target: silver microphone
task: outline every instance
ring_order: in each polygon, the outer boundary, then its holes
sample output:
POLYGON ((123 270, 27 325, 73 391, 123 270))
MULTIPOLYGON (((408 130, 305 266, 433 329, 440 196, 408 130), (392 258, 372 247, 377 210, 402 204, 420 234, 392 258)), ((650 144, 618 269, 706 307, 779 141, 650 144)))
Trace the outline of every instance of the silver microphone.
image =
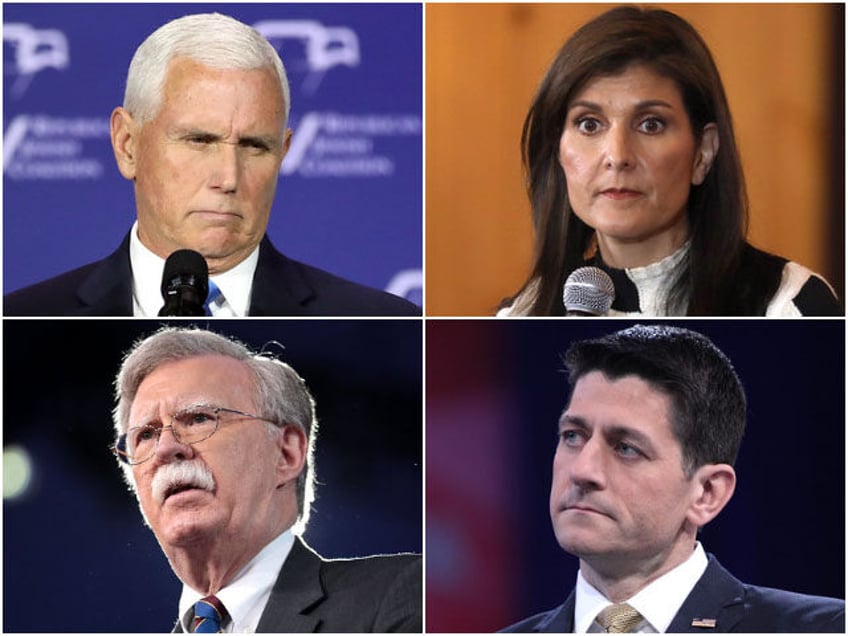
POLYGON ((567 316, 602 316, 608 312, 615 298, 615 290, 613 282, 607 273, 596 267, 589 266, 576 269, 568 276, 563 289, 563 302, 567 316))

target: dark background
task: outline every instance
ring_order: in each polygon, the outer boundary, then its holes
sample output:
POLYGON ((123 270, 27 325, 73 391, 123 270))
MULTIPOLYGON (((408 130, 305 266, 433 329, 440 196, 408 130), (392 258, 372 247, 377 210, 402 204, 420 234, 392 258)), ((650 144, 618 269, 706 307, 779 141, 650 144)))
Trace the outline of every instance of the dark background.
MULTIPOLYGON (((23 447, 31 458, 35 477, 26 496, 3 500, 3 632, 167 632, 175 624, 180 586, 152 534, 144 525, 134 497, 127 489, 109 447, 113 440, 111 384, 122 357, 136 338, 156 330, 160 322, 133 320, 5 320, 3 324, 4 451, 14 446, 23 447)), ((316 462, 319 485, 305 539, 325 557, 345 557, 383 552, 422 551, 421 323, 417 320, 231 321, 206 321, 212 330, 241 339, 256 349, 275 339, 285 347, 278 357, 292 365, 305 379, 316 401, 319 421, 316 462)))
MULTIPOLYGON (((429 632, 484 632, 498 630, 520 619, 561 604, 574 586, 578 561, 560 549, 550 526, 548 501, 558 418, 567 400, 567 381, 560 358, 572 340, 601 336, 634 324, 625 320, 536 320, 512 321, 428 321, 426 328, 427 508, 426 627, 429 632)), ((704 529, 699 540, 736 576, 749 583, 844 598, 845 565, 844 386, 844 325, 842 321, 717 320, 675 322, 708 335, 733 361, 748 395, 748 423, 736 468, 738 479, 736 493, 722 513, 704 529)))

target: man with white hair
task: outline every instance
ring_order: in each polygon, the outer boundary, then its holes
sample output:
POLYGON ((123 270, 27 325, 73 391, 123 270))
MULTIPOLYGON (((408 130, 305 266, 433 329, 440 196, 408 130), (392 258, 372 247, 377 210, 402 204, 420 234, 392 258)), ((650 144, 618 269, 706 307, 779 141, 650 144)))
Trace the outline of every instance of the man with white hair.
POLYGON ((114 450, 137 497, 143 514, 183 586, 176 632, 421 632, 422 572, 420 556, 409 554, 326 561, 308 547, 299 534, 306 524, 313 493, 312 451, 317 430, 314 402, 302 378, 291 367, 278 360, 251 352, 242 344, 206 330, 166 327, 136 344, 124 360, 116 379, 114 420, 117 436, 114 450))
POLYGON ((5 315, 119 315, 156 316, 163 304, 160 290, 166 258, 179 249, 199 251, 206 261, 212 284, 204 307, 210 316, 302 315, 319 316, 358 315, 419 315, 419 308, 401 298, 354 283, 288 258, 276 250, 265 235, 282 162, 289 148, 293 132, 287 127, 291 96, 285 70, 276 49, 254 29, 230 17, 215 13, 183 16, 160 27, 138 47, 129 68, 123 106, 113 110, 110 123, 112 145, 119 170, 134 186, 138 219, 120 247, 109 257, 8 295, 4 303, 5 315))

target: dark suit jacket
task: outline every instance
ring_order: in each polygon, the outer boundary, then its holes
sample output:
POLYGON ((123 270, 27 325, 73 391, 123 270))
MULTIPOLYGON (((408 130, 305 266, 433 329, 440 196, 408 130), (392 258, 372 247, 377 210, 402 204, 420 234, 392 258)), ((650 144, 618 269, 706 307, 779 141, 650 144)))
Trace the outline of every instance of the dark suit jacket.
MULTIPOLYGON (((354 559, 324 560, 296 536, 294 544, 281 570, 256 630, 263 633, 372 632, 422 632, 422 565, 420 556, 409 554, 378 556, 354 559)), ((174 631, 182 632, 178 622, 174 631)))
MULTIPOLYGON (((398 316, 421 315, 421 309, 402 298, 348 281, 321 270, 288 258, 274 248, 267 236, 262 239, 253 285, 249 316, 398 316)), ((4 316, 132 316, 132 275, 129 256, 129 234, 118 249, 106 258, 6 295, 4 299, 4 316)))
MULTIPOLYGON (((754 632, 758 633, 797 632, 845 632, 844 600, 798 594, 785 591, 744 584, 735 578, 710 554, 708 567, 683 604, 667 630, 670 633, 754 632), (696 619, 715 619, 715 627, 696 627, 691 624, 696 619)), ((504 632, 573 632, 575 595, 573 590, 563 605, 508 627, 504 632)))

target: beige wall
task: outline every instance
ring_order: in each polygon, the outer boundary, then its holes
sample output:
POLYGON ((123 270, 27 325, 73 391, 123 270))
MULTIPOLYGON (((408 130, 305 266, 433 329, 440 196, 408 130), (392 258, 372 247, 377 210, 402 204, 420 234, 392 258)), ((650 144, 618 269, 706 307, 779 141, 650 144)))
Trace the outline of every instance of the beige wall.
MULTIPOLYGON (((520 163, 520 128, 539 81, 564 40, 581 24, 613 5, 541 4, 427 4, 426 9, 426 309, 428 315, 491 315, 500 299, 514 292, 525 278, 531 259, 532 231, 520 163)), ((824 5, 761 4, 662 4, 691 22, 710 46, 723 78, 733 114, 751 202, 750 239, 756 246, 798 261, 830 277, 841 280, 842 265, 835 272, 827 251, 828 233, 835 231, 829 219, 828 193, 835 175, 829 161, 832 108, 829 56, 832 9, 824 5)))

